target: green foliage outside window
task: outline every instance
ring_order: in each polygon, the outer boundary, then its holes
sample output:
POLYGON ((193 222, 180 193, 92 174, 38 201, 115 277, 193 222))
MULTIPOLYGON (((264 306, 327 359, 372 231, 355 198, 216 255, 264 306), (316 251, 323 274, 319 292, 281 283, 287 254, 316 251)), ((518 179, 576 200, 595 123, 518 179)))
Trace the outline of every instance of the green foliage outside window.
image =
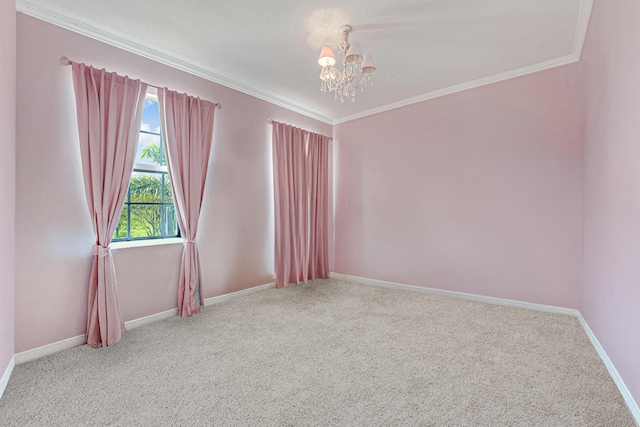
MULTIPOLYGON (((129 187, 129 192, 126 200, 113 238, 119 240, 158 237, 175 237, 178 233, 170 180, 167 172, 161 172, 134 170, 129 187), (127 223, 129 219, 129 231, 127 223)), ((152 143, 143 148, 140 157, 144 159, 148 159, 157 165, 162 166, 166 165, 166 159, 163 151, 158 144, 152 143)))
POLYGON ((164 151, 158 144, 152 143, 143 148, 141 154, 141 159, 148 159, 152 161, 157 165, 166 166, 166 159, 164 151))

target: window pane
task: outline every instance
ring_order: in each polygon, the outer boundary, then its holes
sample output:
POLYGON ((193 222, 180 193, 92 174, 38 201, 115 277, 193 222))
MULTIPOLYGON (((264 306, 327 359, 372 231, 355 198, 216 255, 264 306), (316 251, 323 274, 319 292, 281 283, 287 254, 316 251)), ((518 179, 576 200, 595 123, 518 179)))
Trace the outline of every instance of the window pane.
POLYGON ((165 183, 165 196, 164 202, 167 203, 173 203, 173 200, 171 183, 169 174, 168 173, 164 175, 165 183))
POLYGON ((173 205, 164 205, 165 217, 165 229, 164 231, 166 236, 177 236, 177 217, 176 219, 175 209, 173 205))
POLYGON ((131 238, 150 237, 158 237, 162 235, 162 205, 139 205, 131 204, 130 208, 131 214, 131 238))
POLYGON ((166 165, 166 159, 164 155, 160 133, 159 111, 157 101, 150 99, 145 99, 143 112, 135 163, 159 165, 166 165))
POLYGON ((131 196, 131 202, 162 202, 162 173, 140 172, 133 172, 129 187, 131 196))
POLYGON ((114 234, 113 239, 123 239, 127 238, 127 205, 125 204, 122 209, 122 212, 117 226, 114 234))
POLYGON ((135 163, 139 165, 132 175, 130 182, 128 199, 123 208, 121 216, 113 238, 117 240, 138 239, 152 237, 172 237, 177 235, 179 231, 177 225, 170 180, 166 168, 166 159, 161 134, 158 103, 155 99, 147 98, 144 103, 141 125, 135 163), (144 165, 164 166, 160 168, 152 167, 148 168, 144 165))
POLYGON ((157 100, 146 98, 144 104, 142 123, 144 123, 147 128, 142 130, 149 130, 159 134, 160 132, 159 109, 157 100))
MULTIPOLYGON (((135 163, 154 165, 166 165, 166 160, 162 149, 161 148, 161 139, 160 135, 146 133, 140 131, 135 163)), ((142 126, 145 127, 143 122, 142 126)))

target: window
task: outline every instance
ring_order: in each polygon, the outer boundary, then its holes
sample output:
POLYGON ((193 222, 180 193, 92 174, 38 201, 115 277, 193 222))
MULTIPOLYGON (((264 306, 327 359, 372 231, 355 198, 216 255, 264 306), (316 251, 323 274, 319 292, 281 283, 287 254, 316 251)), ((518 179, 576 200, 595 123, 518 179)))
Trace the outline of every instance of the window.
POLYGON ((171 186, 160 128, 158 105, 156 94, 148 93, 144 103, 143 114, 134 167, 128 191, 114 236, 112 241, 120 241, 178 237, 179 233, 175 211, 171 186))

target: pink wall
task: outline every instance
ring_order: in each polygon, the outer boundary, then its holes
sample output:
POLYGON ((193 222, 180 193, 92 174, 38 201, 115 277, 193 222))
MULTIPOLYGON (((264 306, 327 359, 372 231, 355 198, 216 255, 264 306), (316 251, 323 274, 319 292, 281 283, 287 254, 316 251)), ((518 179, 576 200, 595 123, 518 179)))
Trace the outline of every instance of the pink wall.
POLYGON ((640 3, 636 1, 603 1, 594 3, 580 68, 581 73, 583 128, 585 153, 584 162, 583 292, 582 311, 584 316, 637 402, 640 403, 640 84, 640 40, 637 35, 640 24, 640 3))
MULTIPOLYGON (((640 143, 639 48, 636 35, 640 22, 640 6, 634 1, 595 2, 582 63, 490 85, 335 126, 335 190, 333 271, 351 275, 580 309, 637 400, 640 395, 640 310, 640 219, 640 143)), ((0 375, 14 353, 14 314, 16 334, 16 353, 83 333, 92 237, 82 187, 70 69, 59 65, 61 55, 223 103, 216 125, 210 174, 199 237, 203 266, 204 297, 211 297, 273 281, 273 238, 268 117, 330 135, 332 127, 243 94, 18 13, 18 101, 16 106, 14 1, 0 0, 0 143, 4 154, 0 158, 0 272, 0 375), (14 249, 14 222, 19 239, 14 249)), ((125 321, 175 308, 180 244, 114 250, 125 321)))
POLYGON ((15 171, 16 128, 15 124, 16 112, 15 102, 16 90, 16 37, 15 4, 14 0, 0 0, 0 153, 0 295, 0 377, 1 379, 14 354, 15 285, 15 269, 14 265, 15 255, 15 171))
MULTIPOLYGON (((203 294, 206 298, 273 282, 273 236, 270 126, 266 120, 270 118, 331 135, 331 126, 227 88, 18 13, 17 194, 17 233, 20 237, 16 250, 16 353, 84 333, 88 275, 91 263, 91 245, 94 239, 90 225, 83 190, 70 68, 59 65, 59 58, 63 56, 201 97, 224 105, 217 114, 212 155, 198 238, 202 262, 203 294)), ((182 244, 114 250, 121 306, 126 321, 177 307, 177 278, 182 244)))
POLYGON ((421 286, 531 302, 577 308, 579 303, 581 240, 581 148, 578 101, 577 66, 571 65, 439 98, 338 125, 334 129, 336 174, 334 271, 345 274, 421 286))

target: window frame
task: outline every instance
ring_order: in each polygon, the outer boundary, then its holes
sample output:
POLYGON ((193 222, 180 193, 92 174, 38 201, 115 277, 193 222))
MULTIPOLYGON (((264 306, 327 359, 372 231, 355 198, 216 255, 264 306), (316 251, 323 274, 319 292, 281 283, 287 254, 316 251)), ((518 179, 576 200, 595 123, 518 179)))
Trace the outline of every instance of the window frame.
MULTIPOLYGON (((174 201, 173 190, 171 187, 171 202, 165 201, 165 190, 166 180, 170 178, 168 167, 167 165, 163 165, 140 163, 134 163, 132 173, 127 190, 127 194, 120 213, 119 222, 126 208, 126 237, 112 238, 112 242, 116 243, 160 240, 182 238, 181 233, 177 217, 177 213, 174 201), (161 211, 161 224, 160 229, 162 233, 167 227, 166 218, 166 207, 171 205, 176 213, 176 219, 175 224, 176 234, 166 235, 135 237, 131 237, 131 206, 159 206, 161 211), (161 178, 161 200, 157 202, 131 202, 131 180, 136 172, 140 173, 155 174, 159 174, 161 178)), ((142 130, 142 123, 138 134, 154 135, 159 137, 160 158, 166 157, 164 143, 164 139, 161 131, 157 132, 142 130)), ((157 93, 155 89, 150 87, 145 97, 145 101, 150 100, 157 102, 157 93)))

